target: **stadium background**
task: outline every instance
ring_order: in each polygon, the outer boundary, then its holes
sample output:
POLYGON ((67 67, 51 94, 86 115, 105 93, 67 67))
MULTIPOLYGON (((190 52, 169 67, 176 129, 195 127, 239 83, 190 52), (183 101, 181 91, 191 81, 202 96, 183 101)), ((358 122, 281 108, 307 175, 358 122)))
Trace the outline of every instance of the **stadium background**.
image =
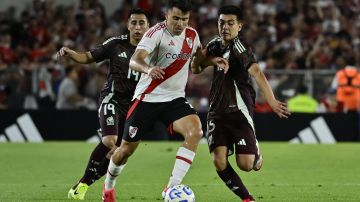
MULTIPOLYGON (((258 111, 255 115, 256 128, 265 161, 262 172, 239 173, 241 177, 258 201, 270 202, 337 201, 359 201, 360 163, 359 147, 360 135, 360 119, 358 113, 344 113, 334 100, 334 90, 329 87, 336 71, 345 65, 348 58, 353 58, 359 68, 360 18, 360 0, 313 1, 307 0, 194 0, 195 10, 192 14, 191 25, 197 29, 204 45, 216 34, 216 13, 219 5, 234 4, 241 6, 245 12, 246 25, 243 33, 253 46, 260 62, 277 96, 284 101, 294 96, 299 83, 304 83, 308 88, 310 94, 323 104, 316 113, 295 113, 287 120, 280 120, 272 113, 265 113, 269 110, 260 94, 257 101, 258 111), (312 144, 287 144, 300 142, 312 144), (339 142, 335 144, 314 144, 339 142)), ((67 60, 57 61, 54 55, 63 44, 78 50, 88 50, 111 36, 117 35, 125 30, 127 14, 130 8, 140 5, 150 12, 153 24, 161 19, 162 1, 150 0, 129 1, 125 0, 46 0, 1 0, 0 14, 0 201, 8 202, 19 201, 65 201, 68 190, 83 171, 94 144, 84 143, 100 141, 95 131, 98 127, 97 112, 89 104, 74 110, 59 110, 54 108, 58 86, 64 77, 64 68, 71 62, 67 60)), ((128 164, 117 184, 117 196, 119 201, 161 201, 160 193, 168 177, 179 142, 175 141, 170 142, 162 140, 179 138, 167 135, 162 125, 158 125, 157 130, 148 135, 147 139, 163 141, 144 141, 128 164)), ((239 200, 223 184, 214 170, 206 144, 200 144, 196 159, 184 182, 195 191, 197 202, 226 202, 239 200)), ((79 90, 81 94, 95 101, 105 79, 108 64, 77 65, 81 79, 79 90)), ((187 94, 204 122, 211 76, 211 70, 199 75, 190 75, 187 94)), ((92 186, 86 195, 86 201, 100 201, 103 178, 92 186)), ((234 166, 234 157, 229 159, 234 166)))
MULTIPOLYGON (((15 1, 3 0, 0 12, 0 109, 1 120, 0 125, 0 141, 25 141, 29 139, 23 132, 24 128, 17 120, 28 113, 36 128, 45 140, 83 139, 92 138, 98 128, 95 102, 106 79, 107 62, 87 65, 76 64, 80 78, 79 85, 79 93, 91 101, 72 111, 64 111, 55 109, 58 87, 65 75, 64 68, 73 63, 69 60, 56 60, 55 53, 61 46, 68 46, 75 50, 84 51, 91 49, 108 38, 126 32, 127 14, 132 7, 141 7, 149 13, 152 25, 163 19, 165 1, 145 0, 132 1, 126 0, 81 0, 77 1, 33 0, 15 1), (52 125, 48 123, 49 115, 53 117, 52 125), (85 116, 92 117, 91 120, 80 118, 85 116), (90 128, 88 122, 93 123, 90 128), (69 123, 77 123, 76 126, 69 123)), ((282 123, 269 113, 270 109, 258 91, 255 119, 259 140, 291 140, 296 137, 302 137, 304 129, 306 137, 315 135, 315 140, 304 139, 321 143, 321 138, 317 137, 315 129, 311 125, 311 121, 321 117, 337 141, 358 141, 360 137, 359 116, 345 114, 335 99, 335 89, 331 89, 331 83, 337 70, 347 65, 347 61, 352 60, 358 68, 360 61, 360 2, 355 0, 351 1, 337 1, 325 0, 321 1, 269 0, 195 0, 190 25, 197 29, 204 45, 217 34, 216 20, 218 6, 228 4, 235 4, 243 9, 245 25, 241 33, 253 47, 261 67, 265 72, 276 95, 281 101, 286 101, 296 95, 297 88, 301 84, 306 85, 309 94, 319 102, 318 113, 300 115, 301 119, 296 113, 288 120, 288 124, 294 126, 282 131, 282 123), (287 134, 287 137, 271 136, 280 132, 287 134)), ((208 107, 208 96, 212 73, 210 69, 199 75, 190 75, 187 91, 187 97, 203 118, 208 107)), ((160 134, 160 139, 168 139, 164 131, 160 129, 164 134, 160 134)), ((150 135, 148 139, 159 139, 150 135)))

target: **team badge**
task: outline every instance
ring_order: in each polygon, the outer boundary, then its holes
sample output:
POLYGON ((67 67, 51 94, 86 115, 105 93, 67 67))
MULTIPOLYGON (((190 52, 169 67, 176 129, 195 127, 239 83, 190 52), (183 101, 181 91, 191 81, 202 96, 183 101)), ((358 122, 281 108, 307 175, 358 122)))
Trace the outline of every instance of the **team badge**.
POLYGON ((136 127, 130 126, 129 129, 129 135, 131 138, 135 137, 136 134, 138 130, 138 127, 136 127))
POLYGON ((113 125, 114 125, 114 119, 111 115, 111 117, 108 117, 106 120, 108 126, 113 125))
POLYGON ((193 44, 193 42, 191 38, 189 37, 186 38, 187 45, 191 48, 192 48, 193 44))

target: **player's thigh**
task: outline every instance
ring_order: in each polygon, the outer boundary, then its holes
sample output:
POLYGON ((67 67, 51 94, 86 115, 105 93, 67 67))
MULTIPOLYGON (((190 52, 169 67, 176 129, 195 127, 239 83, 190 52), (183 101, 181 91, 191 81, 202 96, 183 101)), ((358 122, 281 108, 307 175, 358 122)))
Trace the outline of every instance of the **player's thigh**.
POLYGON ((123 134, 123 140, 126 140, 128 142, 136 142, 142 139, 142 138, 146 133, 152 129, 155 123, 159 116, 159 109, 161 108, 161 104, 157 103, 144 102, 137 100, 135 100, 129 110, 124 127, 123 134))
POLYGON ((104 98, 101 103, 98 110, 99 122, 101 129, 102 140, 105 145, 110 144, 110 145, 114 145, 116 144, 118 139, 122 139, 120 138, 122 137, 118 138, 119 132, 119 125, 123 125, 124 123, 124 110, 121 110, 122 107, 115 103, 113 98, 109 98, 109 99, 104 98))
POLYGON ((172 125, 174 131, 183 135, 195 133, 195 135, 200 136, 202 135, 202 129, 201 122, 195 110, 188 102, 185 98, 178 98, 168 103, 166 107, 163 111, 160 118, 164 123, 168 126, 172 125))
POLYGON ((234 153, 233 144, 232 138, 227 134, 229 134, 225 126, 225 121, 218 119, 208 118, 207 121, 207 130, 205 134, 207 140, 210 153, 213 153, 214 150, 219 147, 223 147, 227 148, 227 149, 230 154, 234 153))
POLYGON ((235 145, 235 150, 236 154, 254 154, 258 152, 256 136, 254 130, 249 122, 247 117, 240 111, 232 113, 231 113, 227 115, 228 119, 225 124, 226 129, 229 135, 231 135, 233 144, 235 145))

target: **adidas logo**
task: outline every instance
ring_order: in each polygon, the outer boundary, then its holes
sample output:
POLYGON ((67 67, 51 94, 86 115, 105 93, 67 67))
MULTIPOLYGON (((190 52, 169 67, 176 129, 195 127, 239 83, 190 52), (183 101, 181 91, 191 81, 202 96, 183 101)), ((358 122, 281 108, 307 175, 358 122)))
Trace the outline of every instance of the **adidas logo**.
POLYGON ((238 145, 242 145, 246 146, 246 143, 244 139, 242 139, 236 144, 238 145))
POLYGON ((25 114, 17 118, 17 123, 15 123, 9 126, 4 130, 5 134, 0 134, 0 142, 8 142, 6 141, 12 142, 16 142, 20 143, 25 142, 43 142, 43 139, 35 125, 29 114, 25 114))
POLYGON ((171 40, 169 44, 167 45, 171 46, 175 46, 174 42, 171 40))
POLYGON ((310 122, 310 127, 308 127, 302 130, 298 133, 298 137, 293 138, 288 142, 293 143, 315 144, 317 143, 332 144, 336 143, 336 141, 326 122, 323 117, 319 117, 314 120, 310 122))
POLYGON ((127 54, 125 52, 121 52, 123 53, 118 54, 118 58, 119 57, 127 58, 127 54))

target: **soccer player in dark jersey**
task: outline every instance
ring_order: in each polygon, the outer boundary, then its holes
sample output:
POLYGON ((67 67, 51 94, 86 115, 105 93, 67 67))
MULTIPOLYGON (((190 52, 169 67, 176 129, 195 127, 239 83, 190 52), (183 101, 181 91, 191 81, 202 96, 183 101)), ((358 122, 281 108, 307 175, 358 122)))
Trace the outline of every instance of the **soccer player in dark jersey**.
MULTIPOLYGON (((241 180, 239 176, 228 162, 228 155, 233 154, 235 149, 237 166, 242 170, 247 172, 253 170, 258 171, 262 165, 262 157, 256 137, 253 119, 253 114, 255 102, 255 92, 252 86, 250 76, 252 76, 264 94, 273 111, 281 118, 287 118, 290 114, 285 103, 279 101, 275 98, 272 90, 266 78, 260 69, 255 56, 250 46, 241 38, 239 33, 243 26, 241 10, 235 6, 223 6, 218 13, 218 24, 219 36, 209 42, 204 53, 207 56, 220 56, 227 59, 229 64, 229 68, 226 73, 222 69, 215 66, 210 95, 210 106, 207 121, 208 130, 206 134, 210 151, 219 177, 225 182, 226 186, 245 202, 255 201, 241 180)), ((192 65, 192 71, 199 74, 203 69, 202 65, 192 65)), ((197 60, 192 63, 198 64, 197 60)))
POLYGON ((141 74, 129 68, 130 59, 142 37, 149 27, 149 20, 143 10, 139 9, 132 9, 129 15, 128 22, 128 26, 129 34, 110 38, 92 50, 85 52, 77 52, 66 47, 61 48, 57 55, 69 57, 76 62, 86 64, 94 62, 98 62, 109 59, 110 67, 106 82, 100 95, 99 104, 99 120, 101 128, 102 140, 93 151, 91 155, 83 177, 72 187, 68 193, 68 198, 78 199, 82 200, 89 186, 94 182, 106 174, 107 169, 111 155, 116 148, 121 143, 123 130, 126 116, 137 83, 140 78, 141 74))

